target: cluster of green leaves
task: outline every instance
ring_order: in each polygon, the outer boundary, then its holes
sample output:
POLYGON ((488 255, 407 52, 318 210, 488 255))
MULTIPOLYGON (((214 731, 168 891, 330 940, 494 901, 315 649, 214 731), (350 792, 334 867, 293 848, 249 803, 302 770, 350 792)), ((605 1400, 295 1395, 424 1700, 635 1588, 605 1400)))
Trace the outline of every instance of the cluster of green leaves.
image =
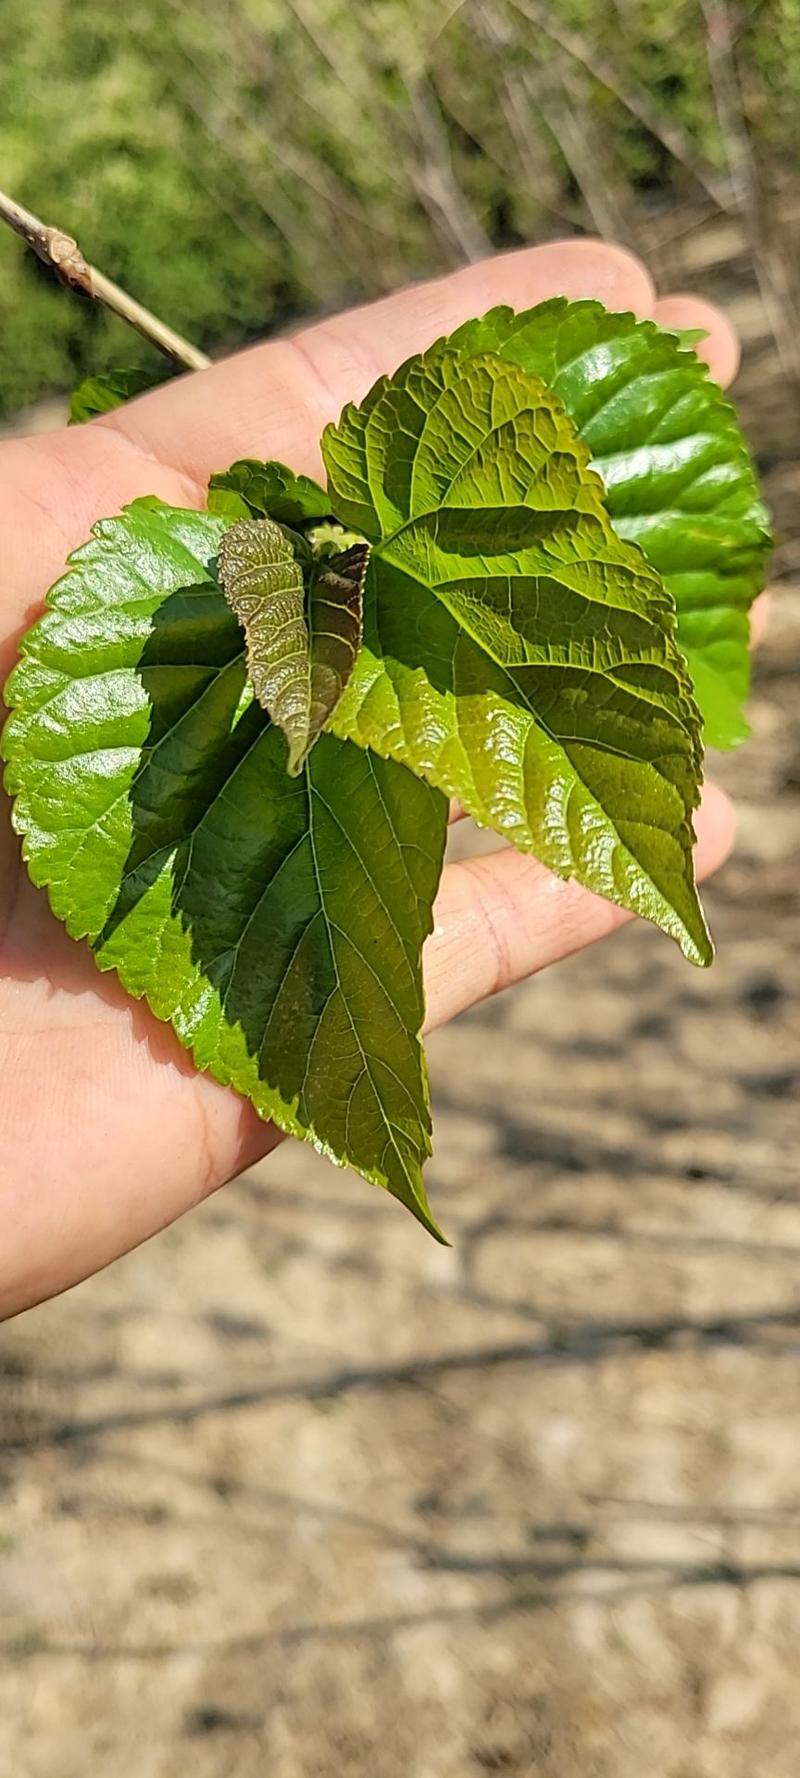
POLYGON ((519 316, 500 308, 411 359, 323 434, 327 488, 280 465, 244 460, 212 478, 206 513, 185 512, 145 498, 97 526, 26 638, 7 689, 6 778, 30 873, 74 938, 89 938, 97 960, 172 1025, 199 1065, 250 1097, 259 1112, 390 1190, 435 1233, 421 1172, 430 1147, 421 957, 442 864, 449 796, 520 849, 663 928, 697 964, 713 954, 694 882, 692 818, 702 779, 702 724, 719 741, 741 734, 748 606, 762 582, 769 537, 750 462, 732 413, 686 341, 592 303, 557 300, 519 316))

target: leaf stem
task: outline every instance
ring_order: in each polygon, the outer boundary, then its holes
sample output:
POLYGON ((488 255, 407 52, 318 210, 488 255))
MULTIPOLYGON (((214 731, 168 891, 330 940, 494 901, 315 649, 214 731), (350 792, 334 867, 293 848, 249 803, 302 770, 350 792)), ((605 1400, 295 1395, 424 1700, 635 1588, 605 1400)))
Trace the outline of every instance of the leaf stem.
POLYGON ((81 291, 98 301, 133 328, 165 355, 186 370, 206 369, 211 361, 207 356, 162 321, 86 260, 75 239, 57 227, 49 226, 6 194, 0 190, 0 219, 25 240, 41 260, 53 269, 62 282, 70 288, 81 291))

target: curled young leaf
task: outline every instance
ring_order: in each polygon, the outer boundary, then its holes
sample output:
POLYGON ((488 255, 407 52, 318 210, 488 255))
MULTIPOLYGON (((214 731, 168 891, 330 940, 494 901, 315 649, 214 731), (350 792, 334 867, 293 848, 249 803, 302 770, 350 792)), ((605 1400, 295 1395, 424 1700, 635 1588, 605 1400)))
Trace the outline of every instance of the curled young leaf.
POLYGON ((291 543, 279 525, 268 519, 235 522, 219 541, 218 576, 229 604, 241 624, 246 637, 248 674, 258 701, 285 735, 289 745, 288 773, 297 775, 310 745, 311 707, 311 681, 308 633, 305 618, 305 583, 291 543))
POLYGON ((352 672, 361 636, 363 587, 369 545, 356 542, 345 550, 310 558, 308 589, 292 542, 282 527, 268 518, 235 522, 221 539, 218 568, 222 589, 245 631, 249 677, 258 700, 284 734, 289 744, 288 770, 291 777, 298 774, 342 693, 352 672))

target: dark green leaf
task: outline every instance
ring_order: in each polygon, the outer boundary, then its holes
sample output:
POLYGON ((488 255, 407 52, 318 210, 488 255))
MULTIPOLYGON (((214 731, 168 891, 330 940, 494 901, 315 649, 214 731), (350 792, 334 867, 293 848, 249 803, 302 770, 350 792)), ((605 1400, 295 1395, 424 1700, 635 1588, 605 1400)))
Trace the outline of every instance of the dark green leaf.
POLYGON ((652 322, 606 311, 600 303, 556 298, 518 315, 503 307, 460 328, 448 344, 467 353, 493 350, 541 378, 560 396, 605 483, 608 508, 617 534, 639 544, 674 596, 678 613, 678 639, 688 661, 709 744, 729 747, 748 733, 743 708, 749 683, 748 608, 763 586, 771 541, 753 467, 734 412, 685 338, 665 332, 652 322))
POLYGON ((259 702, 284 733, 289 744, 288 772, 297 775, 332 712, 352 672, 361 636, 363 584, 369 548, 364 542, 313 561, 309 571, 308 614, 302 569, 286 532, 276 522, 265 518, 236 521, 221 539, 218 572, 226 597, 246 632, 248 673, 259 702))
POLYGON ((298 475, 278 462, 263 462, 253 459, 243 459, 234 463, 228 470, 214 474, 209 483, 208 510, 231 520, 250 517, 268 517, 292 527, 330 517, 330 500, 328 494, 309 477, 298 475))
POLYGON ((129 993, 146 998, 157 1017, 169 1021, 200 1067, 249 1097, 261 1115, 388 1188, 433 1229, 421 1177, 430 1128, 424 1057, 418 1036, 423 1015, 420 955, 441 867, 446 817, 445 799, 400 766, 324 734, 299 777, 287 778, 284 741, 247 689, 241 631, 215 579, 215 561, 226 527, 217 517, 175 510, 146 499, 100 525, 51 594, 45 614, 27 635, 5 695, 12 710, 4 735, 8 785, 30 875, 74 938, 89 938, 101 969, 115 968, 129 993))
POLYGON ((69 424, 78 424, 114 410, 131 399, 159 385, 169 376, 170 372, 158 373, 140 368, 119 368, 84 380, 73 393, 70 401, 69 424))
POLYGON ((492 355, 469 358, 439 346, 377 385, 360 409, 350 408, 323 439, 332 502, 339 518, 360 528, 374 543, 365 601, 365 644, 332 724, 335 731, 407 764, 464 804, 468 811, 561 873, 654 921, 676 938, 693 962, 710 961, 710 944, 693 882, 691 813, 698 799, 700 772, 699 718, 681 655, 675 643, 673 603, 640 551, 616 536, 604 508, 601 486, 560 404, 536 377, 492 355))

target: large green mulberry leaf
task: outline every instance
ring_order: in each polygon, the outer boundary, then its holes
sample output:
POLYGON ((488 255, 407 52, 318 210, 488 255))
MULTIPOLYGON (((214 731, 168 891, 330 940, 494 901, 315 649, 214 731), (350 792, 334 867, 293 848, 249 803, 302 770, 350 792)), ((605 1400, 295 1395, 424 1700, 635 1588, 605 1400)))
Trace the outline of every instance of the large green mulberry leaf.
POLYGON ((24 639, 22 657, 7 686, 6 779, 30 874, 75 939, 88 939, 101 969, 115 968, 125 987, 171 1024, 198 1064, 251 1099, 260 1114, 389 1189, 431 1228, 421 1175, 430 1129, 424 1057, 419 1037, 423 1014, 420 956, 443 858, 445 798, 401 767, 327 734, 321 737, 299 777, 287 776, 285 738, 270 723, 246 683, 242 633, 214 577, 225 521, 143 500, 99 526, 50 595, 45 614, 24 639))
POLYGON ((674 633, 674 605, 640 550, 616 536, 604 509, 601 484, 557 397, 520 367, 489 354, 470 358, 437 346, 377 385, 360 408, 349 407, 323 440, 331 503, 339 520, 359 528, 374 544, 365 597, 365 640, 353 676, 331 722, 335 731, 407 764, 463 803, 469 812, 565 875, 652 920, 676 938, 693 962, 709 962, 712 950, 694 886, 691 813, 698 799, 700 772, 699 716, 674 633))
POLYGON ((617 534, 639 544, 674 596, 678 614, 678 639, 688 661, 709 745, 729 747, 747 735, 744 706, 749 684, 749 606, 762 588, 771 546, 767 512, 761 500, 754 469, 734 412, 686 339, 627 313, 610 313, 599 302, 552 299, 522 314, 500 307, 461 327, 448 343, 466 354, 492 350, 543 379, 560 396, 605 484, 608 508, 617 534))

